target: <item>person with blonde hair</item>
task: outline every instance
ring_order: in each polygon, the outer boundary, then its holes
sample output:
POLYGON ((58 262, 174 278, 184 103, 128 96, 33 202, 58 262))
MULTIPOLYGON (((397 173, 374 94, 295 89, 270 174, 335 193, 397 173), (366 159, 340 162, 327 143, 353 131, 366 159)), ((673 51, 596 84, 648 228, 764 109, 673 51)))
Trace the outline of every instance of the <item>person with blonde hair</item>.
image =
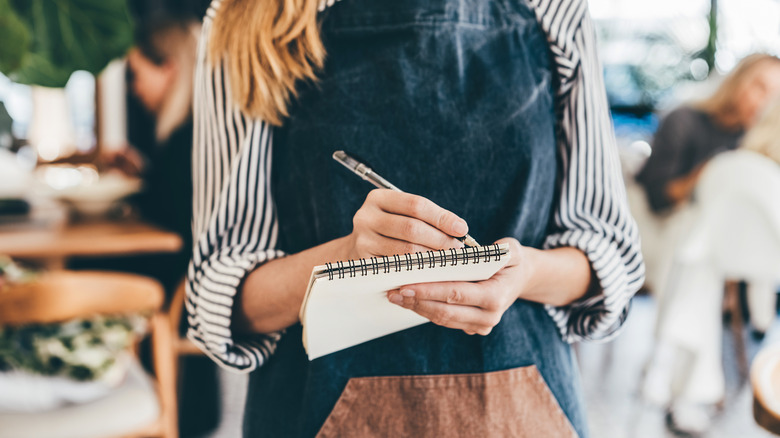
MULTIPOLYGON (((706 290, 704 295, 697 295, 700 289, 694 275, 683 276, 678 272, 682 263, 679 258, 681 244, 701 223, 701 206, 696 201, 695 191, 700 176, 712 158, 738 148, 752 150, 771 156, 772 144, 777 142, 777 108, 772 108, 772 102, 780 96, 780 58, 767 54, 755 54, 745 57, 724 80, 713 95, 702 101, 674 110, 662 121, 654 140, 652 154, 637 180, 644 184, 650 206, 660 213, 655 218, 660 222, 644 249, 654 293, 658 303, 654 351, 645 368, 641 391, 646 400, 666 407, 668 424, 672 430, 696 435, 705 432, 711 425, 718 404, 725 394, 725 380, 720 359, 720 316, 702 314, 702 309, 721 309, 722 290, 706 290), (697 327, 708 327, 697 332, 679 321, 696 321, 697 327), (718 328, 705 324, 704 320, 717 322, 718 328)), ((754 333, 763 334, 766 326, 754 333)))
POLYGON ((754 124, 768 102, 780 95, 780 59, 770 54, 757 53, 745 57, 725 78, 713 94, 702 101, 681 106, 664 117, 655 134, 652 144, 652 152, 636 180, 644 187, 650 207, 657 213, 665 212, 689 199, 705 162, 718 153, 736 148, 745 131, 754 124))
POLYGON ((244 425, 245 436, 588 436, 579 380, 570 342, 614 337, 626 318, 631 298, 643 282, 643 266, 635 223, 629 214, 595 44, 595 31, 585 1, 461 0, 326 1, 294 0, 214 0, 204 21, 195 85, 193 258, 189 268, 186 304, 190 339, 223 367, 250 374, 244 425), (303 347, 298 313, 312 268, 325 262, 462 247, 458 238, 468 233, 479 241, 508 243, 513 254, 508 265, 486 281, 410 285, 387 293, 387 300, 433 321, 309 361, 303 347), (363 158, 379 173, 406 191, 373 190, 330 158, 340 148, 363 158))
POLYGON ((693 216, 689 200, 703 168, 707 161, 719 153, 736 149, 746 129, 753 125, 766 104, 775 96, 780 95, 780 59, 772 55, 757 53, 745 57, 722 81, 714 93, 701 101, 685 104, 672 111, 662 119, 652 141, 651 154, 635 178, 638 186, 629 192, 633 212, 637 218, 643 242, 643 253, 647 267, 647 285, 659 302, 663 302, 674 251, 680 240, 688 232, 693 216))

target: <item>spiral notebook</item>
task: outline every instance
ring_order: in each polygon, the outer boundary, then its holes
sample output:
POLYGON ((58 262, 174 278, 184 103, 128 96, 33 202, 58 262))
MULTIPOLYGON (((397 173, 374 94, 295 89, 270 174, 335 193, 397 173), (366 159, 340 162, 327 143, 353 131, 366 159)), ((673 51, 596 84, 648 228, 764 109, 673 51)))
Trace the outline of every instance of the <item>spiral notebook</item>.
POLYGON ((329 263, 314 268, 299 314, 303 329, 303 342, 310 360, 393 333, 425 323, 429 320, 410 310, 391 303, 387 300, 386 291, 410 284, 449 281, 477 281, 486 280, 507 264, 510 258, 509 245, 495 245, 377 257, 353 261, 329 263))

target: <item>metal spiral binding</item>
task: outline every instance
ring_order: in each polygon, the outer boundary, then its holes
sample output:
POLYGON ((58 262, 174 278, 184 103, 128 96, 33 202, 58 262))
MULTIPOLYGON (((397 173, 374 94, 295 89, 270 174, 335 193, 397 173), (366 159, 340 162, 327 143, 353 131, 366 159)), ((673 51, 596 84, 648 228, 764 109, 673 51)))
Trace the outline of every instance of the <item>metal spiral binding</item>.
POLYGON ((371 257, 369 259, 363 258, 356 260, 341 261, 325 264, 328 279, 333 280, 337 277, 342 280, 347 277, 352 278, 359 276, 386 274, 393 272, 397 272, 427 269, 450 266, 456 266, 459 262, 463 265, 483 263, 488 263, 492 259, 498 262, 501 258, 501 250, 498 244, 494 244, 487 247, 465 248, 420 252, 399 255, 371 257))

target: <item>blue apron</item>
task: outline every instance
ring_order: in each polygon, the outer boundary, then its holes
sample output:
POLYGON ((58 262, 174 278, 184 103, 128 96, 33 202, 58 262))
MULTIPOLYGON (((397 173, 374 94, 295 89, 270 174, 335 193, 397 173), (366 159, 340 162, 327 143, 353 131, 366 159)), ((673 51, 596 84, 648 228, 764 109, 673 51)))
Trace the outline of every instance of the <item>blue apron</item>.
MULTIPOLYGON (((533 13, 523 1, 393 0, 342 0, 322 14, 322 36, 329 55, 320 81, 303 87, 286 123, 274 132, 272 188, 279 219, 279 248, 291 254, 351 233, 353 216, 372 187, 330 159, 333 151, 342 149, 360 158, 404 191, 422 195, 468 220, 471 235, 484 244, 511 235, 527 246, 541 247, 551 220, 557 170, 554 103, 555 84, 548 45, 533 13)), ((541 304, 517 300, 489 336, 474 336, 428 323, 308 362, 302 345, 300 325, 290 326, 268 363, 250 375, 244 428, 246 437, 375 436, 460 436, 475 434, 527 436, 560 436, 560 429, 587 436, 575 359, 541 304)))

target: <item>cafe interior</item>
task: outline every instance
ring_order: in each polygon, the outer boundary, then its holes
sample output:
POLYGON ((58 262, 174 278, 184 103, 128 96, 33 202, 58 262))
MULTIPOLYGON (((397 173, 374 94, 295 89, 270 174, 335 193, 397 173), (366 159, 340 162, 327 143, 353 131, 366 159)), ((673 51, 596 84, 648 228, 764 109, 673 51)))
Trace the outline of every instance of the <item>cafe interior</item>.
MULTIPOLYGON (((201 24, 210 0, 0 0, 0 438, 119 437, 241 437, 248 376, 224 370, 187 338, 186 274, 192 251, 192 206, 193 76, 201 24)), ((599 56, 630 209, 638 225, 646 268, 646 283, 634 298, 621 333, 608 342, 574 344, 591 436, 601 438, 638 438, 692 436, 710 438, 754 438, 780 435, 780 323, 777 319, 780 284, 780 41, 780 0, 589 0, 589 11, 596 26, 599 56), (714 117, 695 119, 718 105, 716 97, 731 93, 734 102, 751 102, 750 118, 726 121, 714 117)))

